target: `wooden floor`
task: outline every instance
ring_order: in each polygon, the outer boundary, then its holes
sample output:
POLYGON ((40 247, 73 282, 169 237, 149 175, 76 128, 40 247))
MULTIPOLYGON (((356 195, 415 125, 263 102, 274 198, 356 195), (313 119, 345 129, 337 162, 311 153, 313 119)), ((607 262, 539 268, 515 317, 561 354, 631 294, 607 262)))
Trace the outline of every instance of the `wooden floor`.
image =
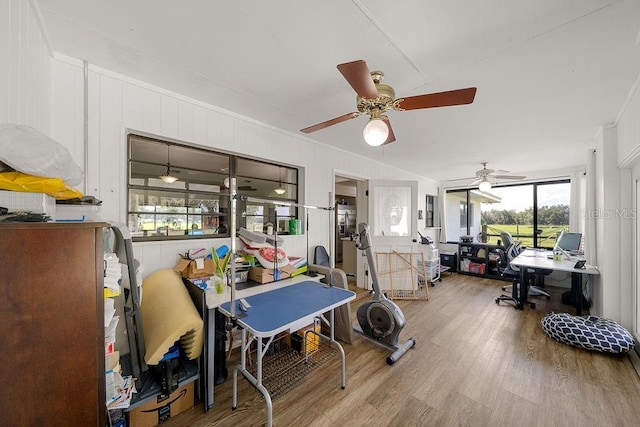
MULTIPOLYGON (((551 311, 574 311, 560 303, 560 290, 556 290, 550 302, 537 297, 537 309, 516 310, 505 302, 498 305, 494 302, 505 282, 447 273, 430 291, 430 301, 396 301, 408 319, 400 340, 413 337, 418 344, 392 367, 384 362, 389 352, 359 337, 350 345, 344 345, 347 361, 347 388, 340 389, 338 360, 312 375, 295 389, 273 401, 273 426, 619 426, 640 426, 640 381, 627 356, 610 356, 578 349, 554 341, 541 330, 540 319, 551 311)), ((231 411, 231 374, 226 382, 216 387, 214 408, 205 415, 202 404, 166 422, 163 426, 259 426, 266 424, 266 405, 259 395, 241 376, 237 410, 231 411)), ((365 291, 353 305, 352 316, 362 301, 370 297, 365 291)))

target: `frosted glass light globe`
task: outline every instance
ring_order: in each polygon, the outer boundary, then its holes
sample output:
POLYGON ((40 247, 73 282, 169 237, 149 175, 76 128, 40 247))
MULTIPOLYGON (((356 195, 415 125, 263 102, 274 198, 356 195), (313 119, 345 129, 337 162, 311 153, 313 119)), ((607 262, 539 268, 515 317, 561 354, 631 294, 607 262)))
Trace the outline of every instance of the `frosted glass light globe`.
POLYGON ((380 118, 371 118, 365 127, 363 131, 363 137, 365 141, 368 145, 376 147, 381 145, 387 140, 389 133, 389 129, 386 123, 380 118))

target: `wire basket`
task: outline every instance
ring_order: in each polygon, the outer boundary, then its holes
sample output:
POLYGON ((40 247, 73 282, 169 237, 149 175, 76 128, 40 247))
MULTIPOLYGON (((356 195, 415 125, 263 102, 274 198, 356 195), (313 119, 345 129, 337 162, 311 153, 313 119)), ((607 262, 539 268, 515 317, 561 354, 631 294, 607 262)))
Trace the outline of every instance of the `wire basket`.
MULTIPOLYGON (((295 333, 286 333, 279 336, 271 343, 263 359, 262 384, 269 392, 272 399, 282 396, 301 382, 311 373, 328 362, 333 357, 338 355, 338 350, 327 341, 323 341, 315 332, 309 331, 302 339, 302 348, 295 348, 295 333)), ((256 348, 253 344, 249 360, 254 361, 246 368, 253 376, 257 377, 257 372, 255 360, 257 361, 256 348)))

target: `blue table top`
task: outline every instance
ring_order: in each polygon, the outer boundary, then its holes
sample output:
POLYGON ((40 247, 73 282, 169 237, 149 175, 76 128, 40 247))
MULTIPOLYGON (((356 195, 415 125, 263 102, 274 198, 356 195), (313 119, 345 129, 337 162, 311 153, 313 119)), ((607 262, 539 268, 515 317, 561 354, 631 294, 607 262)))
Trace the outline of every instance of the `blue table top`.
MULTIPOLYGON (((355 298, 354 292, 334 287, 330 287, 314 281, 305 281, 297 284, 277 289, 245 298, 250 305, 246 313, 241 312, 236 305, 236 314, 247 314, 244 317, 237 319, 238 324, 256 336, 269 336, 288 329, 303 319, 310 318, 340 306, 355 298)), ((225 315, 230 315, 230 302, 225 302, 219 308, 225 315)))

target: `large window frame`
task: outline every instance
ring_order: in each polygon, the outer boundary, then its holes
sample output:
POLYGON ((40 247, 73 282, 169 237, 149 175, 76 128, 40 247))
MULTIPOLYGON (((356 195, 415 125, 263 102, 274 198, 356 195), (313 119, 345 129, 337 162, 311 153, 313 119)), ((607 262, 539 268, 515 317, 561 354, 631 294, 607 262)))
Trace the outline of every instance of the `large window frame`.
POLYGON ((230 178, 236 177, 238 200, 236 207, 236 225, 254 230, 267 232, 270 225, 280 234, 289 234, 289 220, 298 218, 299 168, 265 161, 167 140, 130 133, 127 138, 127 224, 134 241, 181 240, 230 237, 230 211, 229 186, 230 178), (174 182, 165 182, 160 175, 171 175, 178 179, 174 182), (275 206, 278 202, 289 206, 275 206))
MULTIPOLYGON (((570 179, 561 179, 557 180, 497 185, 493 187, 498 188, 532 186, 532 226, 534 231, 531 236, 532 244, 527 246, 539 248, 551 249, 555 240, 551 239, 547 236, 542 236, 541 229, 539 225, 539 213, 542 206, 538 206, 538 199, 539 189, 543 188, 546 186, 558 184, 570 184, 570 179)), ((446 191, 446 195, 453 194, 460 194, 459 198, 463 199, 460 203, 461 235, 468 235, 476 238, 476 235, 481 233, 474 233, 478 227, 473 224, 473 212, 478 209, 481 202, 474 200, 485 195, 476 188, 464 188, 462 189, 451 189, 446 191), (466 211, 466 223, 462 224, 463 216, 463 210, 466 211), (466 202, 466 209, 462 208, 466 202)), ((481 216, 481 223, 484 223, 484 218, 481 216)), ((488 238, 495 237, 499 238, 499 236, 488 236, 488 238)), ((568 231, 568 224, 564 229, 568 231)), ((459 243, 451 241, 447 243, 459 243)), ((569 211, 566 216, 569 218, 569 211)))

